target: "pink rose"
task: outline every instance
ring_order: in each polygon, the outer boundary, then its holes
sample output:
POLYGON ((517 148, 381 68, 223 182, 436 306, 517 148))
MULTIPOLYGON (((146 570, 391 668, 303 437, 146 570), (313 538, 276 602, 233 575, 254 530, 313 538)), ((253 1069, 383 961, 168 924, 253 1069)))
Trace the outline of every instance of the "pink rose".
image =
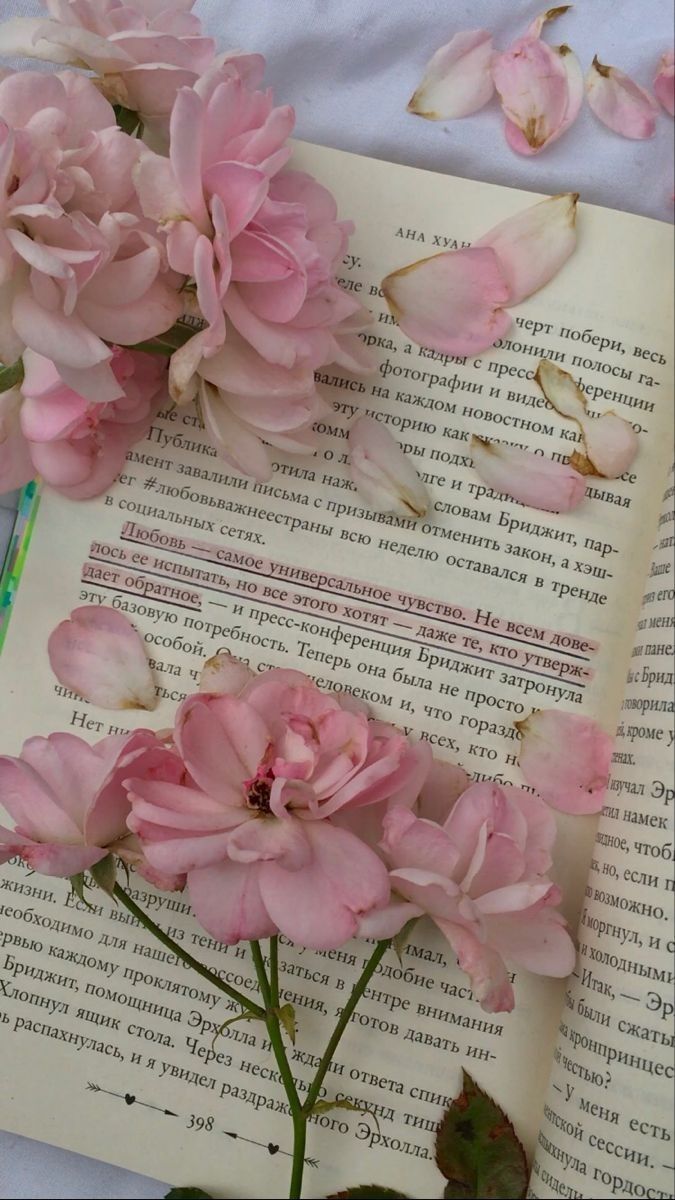
MULTIPOLYGON (((563 978, 573 969, 575 952, 563 918, 556 909, 561 893, 546 875, 551 865, 550 851, 555 837, 555 822, 545 802, 521 789, 477 782, 460 796, 442 827, 399 806, 384 817, 383 849, 392 867, 390 874, 392 889, 408 903, 397 908, 399 926, 412 917, 427 913, 450 942, 464 971, 469 975, 476 996, 486 1011, 511 1011, 515 1002, 504 959, 539 974, 563 978)), ((387 936, 392 930, 386 910, 366 918, 362 931, 372 936, 387 936)))
POLYGON ((394 728, 369 721, 365 713, 341 698, 323 694, 313 682, 298 672, 278 670, 248 680, 239 695, 202 693, 188 697, 176 715, 175 744, 186 774, 180 786, 168 781, 175 777, 176 756, 167 751, 167 782, 132 778, 128 782, 133 809, 128 826, 140 836, 147 862, 158 871, 173 874, 187 873, 190 897, 197 919, 213 936, 226 943, 269 936, 280 930, 296 943, 319 949, 339 946, 354 935, 364 914, 385 906, 390 892, 386 868, 379 857, 353 833, 332 823, 331 816, 348 808, 373 804, 404 790, 416 773, 417 751, 394 728))
POLYGON ((15 420, 13 461, 3 454, 0 439, 0 491, 5 491, 40 474, 47 484, 73 499, 87 499, 99 494, 111 486, 122 467, 129 448, 147 434, 151 422, 166 394, 166 371, 161 360, 148 355, 116 348, 111 362, 112 371, 122 393, 121 398, 105 403, 91 403, 65 384, 53 363, 30 351, 24 353, 25 378, 22 385, 23 403, 15 420), (21 462, 23 479, 17 480, 16 466, 21 462))
POLYGON ((14 829, 0 825, 0 862, 18 855, 36 871, 43 874, 66 877, 82 872, 97 863, 128 834, 126 822, 129 811, 129 801, 122 781, 131 769, 142 771, 149 752, 154 754, 155 736, 146 730, 130 734, 108 737, 92 746, 70 733, 56 733, 47 738, 34 737, 25 742, 20 757, 0 757, 0 805, 14 822, 14 829))

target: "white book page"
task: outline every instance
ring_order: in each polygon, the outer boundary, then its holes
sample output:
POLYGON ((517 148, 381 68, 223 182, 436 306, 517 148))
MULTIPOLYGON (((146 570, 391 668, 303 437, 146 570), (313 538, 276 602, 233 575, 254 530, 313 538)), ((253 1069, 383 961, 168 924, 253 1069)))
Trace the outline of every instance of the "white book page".
MULTIPOLYGON (((670 288, 654 285, 668 254, 669 231, 656 223, 588 207, 580 212, 580 249, 553 284, 520 308, 510 341, 475 360, 442 362, 410 345, 388 319, 376 285, 387 272, 413 259, 475 237, 537 197, 299 145, 295 164, 320 176, 358 226, 342 278, 373 305, 380 366, 364 382, 323 371, 323 387, 334 408, 317 459, 283 459, 270 486, 238 479, 212 454, 190 410, 166 413, 130 456, 127 471, 108 497, 78 506, 49 494, 43 500, 2 659, 2 752, 17 753, 25 736, 67 728, 93 740, 134 723, 133 716, 98 712, 54 684, 44 649, 52 627, 80 603, 112 603, 128 612, 146 638, 163 699, 147 722, 157 729, 170 725, 177 701, 194 687, 203 658, 224 647, 259 666, 283 664, 305 670, 328 688, 350 688, 370 702, 376 715, 404 724, 473 774, 519 781, 515 719, 552 704, 593 715, 612 730, 616 722, 665 476, 671 417, 668 366, 670 288), (628 479, 597 483, 578 512, 554 517, 484 492, 465 455, 471 432, 563 454, 574 448, 574 432, 546 406, 532 379, 539 354, 552 354, 596 389, 593 412, 612 406, 641 425, 641 453, 628 479), (366 409, 386 420, 428 480, 433 508, 426 522, 400 522, 361 506, 345 467, 345 433, 354 412, 366 409)), ((0 1098, 0 1125, 183 1184, 220 1190, 233 1177, 246 1195, 275 1195, 290 1126, 260 1029, 238 1023, 211 1047, 226 1007, 104 902, 94 913, 73 904, 64 882, 28 877, 15 866, 0 876, 3 940, 0 1040, 11 1086, 0 1098)), ((562 1000, 562 983, 518 974, 515 1011, 504 1018, 482 1014, 440 936, 430 933, 408 948, 401 970, 392 954, 350 1028, 327 1080, 328 1096, 347 1095, 374 1108, 380 1120, 350 1112, 330 1113, 311 1129, 308 1191, 318 1195, 373 1178, 416 1195, 441 1193, 442 1183, 433 1163, 433 1132, 447 1098, 457 1092, 462 1064, 506 1107, 529 1150, 536 1139, 562 1000)), ((356 943, 330 956, 284 951, 284 985, 298 1007, 301 1031, 293 1065, 303 1081, 364 955, 356 943)), ((246 948, 219 949, 198 933, 181 898, 148 895, 157 918, 239 987, 251 977, 246 948)), ((594 837, 594 819, 561 817, 557 875, 566 883, 568 915, 575 925, 594 837)))
POLYGON ((673 1195, 675 1163, 673 1145, 673 960, 675 927, 673 908, 673 631, 673 556, 675 512, 671 477, 659 523, 659 533, 638 625, 618 732, 610 793, 599 824, 579 932, 580 953, 578 966, 567 993, 529 1194, 534 1197, 646 1195, 667 1198, 673 1195))

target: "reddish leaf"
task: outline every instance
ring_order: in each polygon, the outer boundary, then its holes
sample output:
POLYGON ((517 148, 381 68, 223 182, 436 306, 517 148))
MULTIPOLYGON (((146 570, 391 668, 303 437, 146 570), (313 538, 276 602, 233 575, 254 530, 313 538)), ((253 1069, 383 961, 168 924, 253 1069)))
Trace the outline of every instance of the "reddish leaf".
POLYGON ((448 1109, 438 1129, 436 1144, 436 1161, 448 1184, 443 1195, 449 1200, 520 1200, 526 1195, 528 1171, 524 1150, 503 1110, 479 1087, 467 1072, 463 1070, 463 1089, 448 1109))

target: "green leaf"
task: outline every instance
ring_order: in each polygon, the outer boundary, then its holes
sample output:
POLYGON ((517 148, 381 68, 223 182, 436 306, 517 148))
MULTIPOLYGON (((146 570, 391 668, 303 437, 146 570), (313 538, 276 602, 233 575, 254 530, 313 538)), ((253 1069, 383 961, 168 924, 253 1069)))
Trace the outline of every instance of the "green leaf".
POLYGON ((420 918, 416 917, 408 921, 396 935, 392 938, 392 946, 400 963, 402 960, 402 955, 409 940, 415 926, 420 918))
POLYGON ((210 1194, 199 1188, 191 1187, 185 1188, 172 1188, 165 1196, 164 1200, 212 1200, 210 1194))
POLYGON ((238 1014, 224 1021, 218 1028, 214 1034, 211 1045, 213 1049, 218 1038, 221 1037, 225 1029, 236 1022, 243 1021, 251 1021, 260 1020, 264 1021, 264 1015, 259 1015, 249 1012, 243 1011, 238 1014))
POLYGON ((408 1200, 406 1194, 388 1188, 373 1184, 368 1185, 362 1185, 344 1190, 339 1193, 334 1194, 327 1200, 350 1200, 350 1198, 361 1198, 373 1200, 393 1198, 400 1198, 400 1200, 408 1200))
POLYGON ((138 113, 120 104, 113 106, 118 126, 126 133, 131 136, 142 137, 144 128, 143 123, 138 113))
POLYGON ((97 886, 103 890, 106 894, 112 898, 116 881, 117 870, 115 858, 111 853, 90 868, 90 872, 97 886))
POLYGON ((90 909, 93 908, 85 895, 85 887, 87 886, 84 873, 82 872, 69 877, 69 881, 73 892, 84 905, 90 909))
POLYGON ((444 1195, 450 1200, 521 1200, 526 1195, 528 1172, 525 1152, 504 1112, 475 1082, 467 1072, 463 1070, 463 1088, 447 1111, 438 1129, 436 1143, 436 1162, 448 1182, 444 1195))
POLYGON ((0 364, 0 394, 23 382, 24 374, 24 369, 22 359, 19 359, 11 365, 6 365, 0 364))
POLYGON ((280 1007, 272 1010, 278 1018, 291 1043, 295 1045, 297 1026, 295 1010, 292 1004, 288 1003, 280 1007))

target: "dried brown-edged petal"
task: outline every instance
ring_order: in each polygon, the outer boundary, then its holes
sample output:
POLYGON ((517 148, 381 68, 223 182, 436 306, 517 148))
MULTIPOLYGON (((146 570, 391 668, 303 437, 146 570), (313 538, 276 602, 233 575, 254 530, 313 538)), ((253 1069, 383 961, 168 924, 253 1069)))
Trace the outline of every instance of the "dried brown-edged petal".
POLYGON ((630 467, 638 451, 639 445, 638 436, 631 423, 612 411, 607 412, 596 419, 588 414, 584 395, 570 374, 559 368, 548 360, 542 360, 539 365, 535 377, 546 398, 561 415, 575 421, 580 427, 585 446, 585 455, 575 452, 570 459, 570 465, 582 475, 592 474, 608 478, 618 478, 630 467))
POLYGON ((423 79, 408 104, 408 111, 430 120, 456 119, 467 116, 483 107, 490 99, 494 90, 491 69, 493 50, 492 36, 486 30, 472 30, 456 33, 451 41, 436 51, 427 65, 423 79))
POLYGON ((158 699, 141 636, 120 611, 104 606, 77 607, 70 615, 69 619, 59 624, 50 636, 48 646, 50 665, 60 683, 92 703, 107 709, 120 710, 140 708, 152 710, 157 706, 158 699))
POLYGON ((624 137, 638 140, 651 138, 655 134, 657 105, 648 93, 626 74, 617 68, 602 64, 595 55, 586 78, 586 90, 589 105, 597 117, 609 128, 624 137))
POLYGON ((528 783, 537 790, 544 800, 560 811, 579 814, 599 812, 602 807, 608 782, 612 755, 612 738, 594 721, 581 715, 555 710, 536 710, 529 718, 514 723, 522 739, 519 757, 519 765, 528 783))
POLYGON ((496 491, 510 496, 521 503, 545 511, 561 513, 570 511, 577 507, 584 498, 586 486, 583 477, 568 464, 558 462, 519 448, 489 441, 473 436, 470 445, 474 468, 483 481, 496 491))
POLYGON ((545 285, 556 275, 575 249, 576 243, 576 217, 578 193, 567 193, 548 198, 521 211, 499 224, 476 242, 475 246, 490 246, 495 250, 511 292, 509 307, 519 303, 545 285))
POLYGON ((583 393, 571 375, 557 366, 549 360, 543 359, 539 364, 534 377, 547 399, 560 415, 579 422, 586 416, 586 401, 583 393))
POLYGON ((350 474, 358 490, 372 506, 381 511, 394 513, 399 516, 408 518, 425 516, 429 506, 429 497, 425 486, 410 460, 404 453, 396 440, 384 425, 369 416, 358 418, 349 431, 350 474))

